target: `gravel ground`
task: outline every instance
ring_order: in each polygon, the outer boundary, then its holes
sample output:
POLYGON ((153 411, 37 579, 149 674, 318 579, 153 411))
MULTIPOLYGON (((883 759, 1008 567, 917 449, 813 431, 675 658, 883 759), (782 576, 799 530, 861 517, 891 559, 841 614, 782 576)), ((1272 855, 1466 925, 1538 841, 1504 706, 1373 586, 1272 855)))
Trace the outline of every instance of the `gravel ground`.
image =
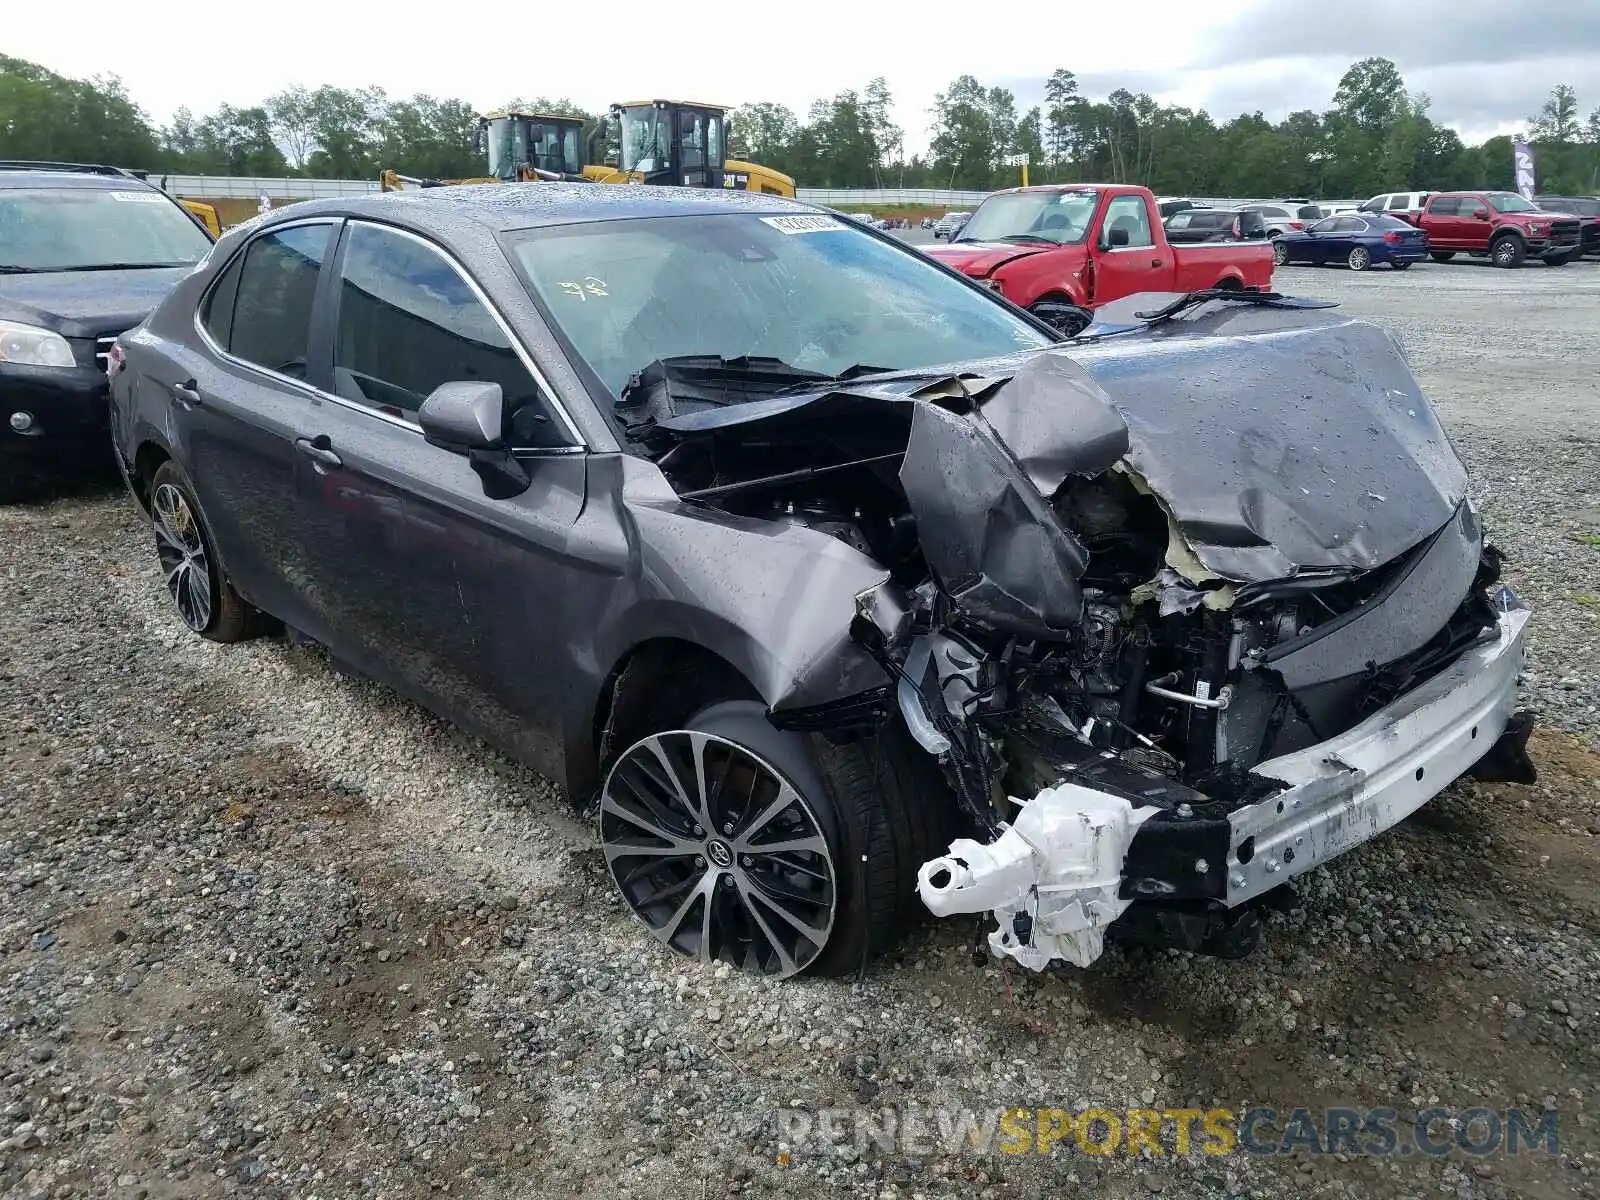
POLYGON ((1007 975, 975 952, 981 921, 932 923, 858 981, 804 981, 773 987, 673 959, 645 938, 611 895, 594 842, 550 786, 377 687, 339 674, 314 652, 271 641, 224 649, 190 638, 164 606, 149 538, 129 500, 109 489, 0 513, 0 1196, 266 1196, 1036 1196, 1046 1189, 1113 1196, 1600 1196, 1593 1098, 1600 1075, 1600 876, 1595 855, 1600 826, 1600 452, 1596 431, 1600 265, 1561 270, 1423 266, 1404 275, 1304 269, 1278 281, 1396 324, 1466 457, 1516 586, 1534 605, 1537 787, 1458 785, 1402 827, 1305 878, 1253 957, 1238 963, 1113 949, 1092 970, 1007 975), (1064 1143, 1046 1157, 781 1145, 776 1116, 837 1107, 1252 1107, 1390 1106, 1406 1121, 1433 1104, 1558 1111, 1560 1155, 1464 1157, 1086 1155, 1064 1143))

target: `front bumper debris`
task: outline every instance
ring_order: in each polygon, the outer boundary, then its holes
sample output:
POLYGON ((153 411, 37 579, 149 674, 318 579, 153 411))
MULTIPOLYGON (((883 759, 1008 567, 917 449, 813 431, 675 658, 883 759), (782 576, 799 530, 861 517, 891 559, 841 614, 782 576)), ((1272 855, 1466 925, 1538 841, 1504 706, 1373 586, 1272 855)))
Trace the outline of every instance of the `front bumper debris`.
MULTIPOLYGON (((1351 729, 1316 746, 1261 763, 1251 773, 1283 789, 1230 813, 1225 894, 1215 897, 1219 908, 1237 909, 1292 878, 1351 849, 1397 824, 1477 764, 1505 735, 1522 740, 1527 732, 1513 721, 1518 682, 1525 666, 1528 611, 1512 598, 1496 605, 1499 615, 1494 635, 1462 654, 1453 664, 1351 729)), ((1018 817, 990 844, 956 840, 947 854, 925 864, 919 875, 919 894, 935 915, 992 911, 999 925, 988 937, 991 949, 1035 970, 1058 958, 1087 967, 1101 954, 1106 931, 1136 899, 1143 900, 1122 871, 1143 825, 1163 810, 1075 784, 1061 784, 1020 803, 1018 817)), ((1215 866, 1197 858, 1193 870, 1208 876, 1215 866)), ((1165 835, 1166 819, 1151 827, 1152 836, 1165 835)))

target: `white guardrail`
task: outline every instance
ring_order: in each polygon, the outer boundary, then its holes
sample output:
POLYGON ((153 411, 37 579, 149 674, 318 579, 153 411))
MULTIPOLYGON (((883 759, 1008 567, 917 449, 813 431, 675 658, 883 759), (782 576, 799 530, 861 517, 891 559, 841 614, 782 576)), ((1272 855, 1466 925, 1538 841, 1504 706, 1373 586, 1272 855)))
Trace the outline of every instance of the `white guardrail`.
MULTIPOLYGON (((172 194, 197 199, 257 199, 264 194, 273 200, 315 199, 364 194, 380 190, 377 181, 303 178, 229 177, 175 175, 159 176, 152 173, 149 180, 163 185, 172 194)), ((797 188, 799 200, 831 207, 876 206, 933 207, 952 209, 973 208, 991 193, 978 190, 944 189, 833 189, 797 188)), ((1271 202, 1267 200, 1209 197, 1189 197, 1196 204, 1209 207, 1226 207, 1246 203, 1271 202)), ((1323 204, 1353 204, 1357 201, 1319 201, 1323 204)))

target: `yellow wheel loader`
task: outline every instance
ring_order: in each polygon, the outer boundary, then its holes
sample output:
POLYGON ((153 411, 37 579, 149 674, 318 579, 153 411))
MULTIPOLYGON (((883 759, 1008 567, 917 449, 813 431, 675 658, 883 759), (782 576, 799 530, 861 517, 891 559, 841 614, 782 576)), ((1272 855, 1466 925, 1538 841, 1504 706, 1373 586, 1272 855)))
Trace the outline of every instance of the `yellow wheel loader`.
POLYGON ((678 101, 654 100, 614 105, 585 141, 582 118, 506 110, 485 115, 479 121, 479 141, 488 163, 488 175, 458 179, 422 179, 387 170, 379 177, 381 190, 501 182, 554 181, 587 181, 611 184, 643 183, 695 187, 720 187, 795 196, 795 180, 761 165, 725 158, 729 119, 722 106, 678 101))
POLYGON ((536 181, 585 181, 581 156, 583 118, 507 111, 488 114, 479 118, 478 139, 480 152, 488 154, 488 175, 454 179, 421 179, 385 169, 380 176, 380 188, 383 192, 405 188, 536 181))
POLYGON ((655 99, 611 105, 610 115, 589 136, 588 154, 591 164, 584 168, 584 175, 604 183, 639 183, 734 189, 795 196, 795 179, 764 166, 726 157, 731 122, 724 107, 706 103, 655 99), (619 147, 614 157, 596 152, 610 140, 619 147))

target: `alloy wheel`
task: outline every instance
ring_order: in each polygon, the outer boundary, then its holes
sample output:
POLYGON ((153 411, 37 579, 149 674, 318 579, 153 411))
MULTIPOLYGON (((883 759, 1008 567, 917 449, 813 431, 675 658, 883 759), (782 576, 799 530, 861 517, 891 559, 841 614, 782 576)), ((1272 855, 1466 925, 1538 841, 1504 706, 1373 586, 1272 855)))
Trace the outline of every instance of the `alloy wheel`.
POLYGON ((772 764, 736 742, 706 732, 677 730, 645 737, 621 755, 606 780, 599 811, 602 846, 611 876, 635 915, 663 944, 703 962, 721 960, 752 973, 783 979, 804 969, 829 942, 838 901, 835 865, 814 811, 795 787, 772 764))
POLYGON ((1273 242, 1273 256, 1275 265, 1286 265, 1289 256, 1287 246, 1280 240, 1273 242))
POLYGON ((1370 264, 1370 254, 1365 248, 1358 246, 1351 250, 1348 259, 1348 264, 1351 270, 1358 271, 1365 270, 1370 264))
POLYGON ((152 521, 158 554, 167 587, 181 618, 195 632, 203 632, 212 620, 213 598, 210 565, 197 518, 183 493, 172 484, 164 483, 156 489, 152 499, 152 521))

